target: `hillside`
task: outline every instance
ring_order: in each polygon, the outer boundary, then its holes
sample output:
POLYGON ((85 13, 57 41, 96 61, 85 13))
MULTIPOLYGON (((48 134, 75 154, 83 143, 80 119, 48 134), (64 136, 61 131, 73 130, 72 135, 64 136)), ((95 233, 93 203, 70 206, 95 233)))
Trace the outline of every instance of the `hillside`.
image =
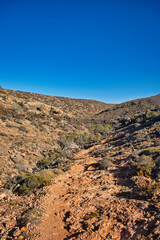
POLYGON ((119 104, 107 104, 96 101, 47 96, 38 94, 0 89, 0 170, 0 239, 53 239, 57 240, 68 239, 160 239, 160 231, 159 227, 160 219, 159 213, 160 209, 159 201, 160 173, 160 95, 131 101, 119 104))
POLYGON ((90 100, 82 100, 57 97, 53 97, 30 93, 0 89, 0 121, 1 129, 0 133, 1 143, 1 156, 0 160, 1 164, 2 180, 4 175, 12 174, 13 168, 15 172, 20 171, 32 171, 32 169, 35 165, 37 161, 43 157, 45 157, 51 152, 60 147, 58 141, 61 135, 65 135, 69 132, 77 131, 86 133, 87 129, 83 120, 85 118, 89 118, 93 115, 111 106, 107 104, 90 100))
POLYGON ((158 95, 146 98, 138 99, 130 101, 125 102, 120 104, 115 104, 112 108, 108 109, 107 109, 97 114, 96 115, 96 119, 102 120, 110 122, 116 122, 120 119, 126 118, 130 119, 131 118, 135 116, 133 115, 139 115, 143 114, 146 110, 147 109, 159 109, 160 107, 160 94, 158 95))

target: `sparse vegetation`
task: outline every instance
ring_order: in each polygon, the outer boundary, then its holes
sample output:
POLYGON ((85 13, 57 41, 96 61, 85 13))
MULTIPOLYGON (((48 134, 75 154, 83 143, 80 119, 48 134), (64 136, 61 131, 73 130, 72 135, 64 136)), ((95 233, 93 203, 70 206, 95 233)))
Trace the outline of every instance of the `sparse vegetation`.
POLYGON ((49 168, 50 164, 51 166, 52 160, 47 158, 43 158, 42 160, 38 161, 37 166, 37 167, 41 169, 45 169, 49 168))
POLYGON ((94 218, 100 218, 101 216, 100 212, 98 211, 94 211, 96 212, 92 212, 88 214, 87 213, 84 217, 84 220, 88 220, 94 218))
POLYGON ((154 196, 155 192, 160 190, 160 183, 158 182, 154 183, 148 183, 145 185, 141 187, 138 187, 137 192, 138 197, 141 199, 150 199, 154 196))
POLYGON ((51 183, 51 181, 59 172, 60 171, 48 170, 43 170, 41 171, 36 173, 30 174, 19 175, 13 178, 9 178, 6 183, 5 186, 6 188, 11 189, 14 193, 18 193, 20 195, 26 195, 30 194, 40 188, 47 186, 51 183))
POLYGON ((101 139, 101 135, 98 133, 94 134, 96 135, 89 134, 85 133, 87 134, 82 134, 75 132, 69 132, 69 133, 61 137, 61 143, 63 147, 67 147, 68 148, 72 143, 76 144, 78 148, 86 148, 90 146, 92 144, 100 140, 101 139))
MULTIPOLYGON (((0 232, 0 238, 11 239, 17 229, 21 232, 21 226, 31 226, 32 222, 37 221, 37 213, 34 207, 42 201, 41 197, 49 191, 47 187, 60 172, 63 176, 54 181, 57 187, 62 186, 67 189, 66 194, 59 189, 61 194, 57 196, 58 201, 64 201, 64 213, 70 208, 71 215, 66 215, 65 226, 69 231, 68 238, 75 238, 77 233, 83 236, 88 231, 98 237, 99 228, 103 236, 102 228, 104 223, 104 239, 113 237, 117 230, 117 226, 121 228, 120 237, 125 239, 130 238, 134 231, 144 232, 145 236, 150 237, 153 233, 151 225, 153 220, 154 227, 158 223, 159 201, 160 162, 159 158, 160 154, 159 142, 160 134, 160 125, 159 96, 147 99, 141 99, 121 104, 109 105, 98 102, 46 96, 36 94, 12 91, 1 89, 0 119, 1 129, 0 135, 1 139, 0 152, 0 168, 1 182, 0 197, 1 201, 0 224, 2 228, 0 232), (80 227, 76 233, 71 226, 76 217, 75 223, 80 227), (77 206, 85 209, 85 213, 76 209, 77 206), (114 220, 119 223, 114 229, 114 220), (111 235, 107 235, 106 230, 108 228, 111 235), (144 220, 142 224, 137 221, 144 220), (72 168, 72 164, 77 164, 72 168), (80 218, 80 223, 76 220, 80 218), (69 168, 69 172, 65 173, 69 168)), ((27 235, 20 233, 16 238, 21 237, 25 239, 27 235)), ((154 239, 159 237, 156 232, 154 239)), ((142 233, 139 238, 144 238, 142 233)))
POLYGON ((24 227, 28 225, 26 224, 32 224, 32 225, 37 223, 39 215, 40 215, 40 210, 36 208, 31 208, 29 209, 23 213, 21 217, 18 222, 18 223, 20 227, 24 227))
POLYGON ((113 165, 112 159, 110 158, 104 157, 106 158, 104 158, 98 162, 100 169, 106 170, 110 167, 114 166, 113 165))
POLYGON ((91 126, 90 130, 95 134, 102 134, 100 135, 105 136, 114 131, 114 129, 111 125, 107 124, 104 125, 100 124, 95 124, 91 126))
POLYGON ((151 109, 147 109, 145 113, 146 114, 144 114, 140 116, 136 117, 135 122, 142 123, 143 123, 149 120, 154 119, 160 116, 160 111, 159 110, 155 110, 157 111, 151 109))
POLYGON ((70 161, 66 159, 67 155, 65 151, 63 151, 55 150, 55 151, 50 153, 49 156, 50 154, 49 158, 44 158, 37 162, 37 165, 38 169, 47 169, 58 168, 64 171, 67 171, 65 170, 69 169, 70 161))
POLYGON ((154 166, 155 168, 155 164, 151 157, 143 155, 139 158, 137 165, 137 175, 140 176, 151 177, 151 172, 153 168, 154 166))

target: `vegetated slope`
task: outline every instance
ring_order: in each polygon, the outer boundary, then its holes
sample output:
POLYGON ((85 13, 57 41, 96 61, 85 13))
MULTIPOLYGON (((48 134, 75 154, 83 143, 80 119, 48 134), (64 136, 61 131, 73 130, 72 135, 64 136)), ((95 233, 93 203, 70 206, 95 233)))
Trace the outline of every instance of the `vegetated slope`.
MULTIPOLYGON (((41 102, 43 104, 49 105, 47 106, 58 108, 63 112, 67 114, 71 114, 71 116, 83 118, 84 117, 89 117, 97 113, 110 107, 115 104, 107 104, 99 101, 83 99, 76 99, 64 97, 58 97, 45 95, 34 93, 26 92, 1 89, 1 91, 0 91, 2 99, 7 100, 8 98, 12 101, 18 101, 20 105, 27 105, 31 107, 30 111, 34 108, 35 112, 36 110, 40 111, 41 110, 38 108, 38 104, 39 106, 41 102), (32 103, 35 102, 35 104, 32 103), (35 108, 37 107, 38 109, 35 108)), ((42 113, 43 111, 43 105, 42 107, 42 113)), ((13 102, 12 103, 13 106, 13 102)))
POLYGON ((129 119, 134 117, 134 115, 140 115, 144 113, 145 113, 146 109, 159 109, 160 107, 160 94, 158 94, 158 95, 146 98, 138 99, 126 102, 120 104, 116 104, 112 107, 109 109, 107 109, 97 114, 95 118, 98 120, 101 120, 111 122, 117 122, 120 120, 118 119, 127 118, 129 119))
POLYGON ((0 172, 1 176, 0 189, 0 235, 1 239, 21 239, 29 237, 29 231, 33 224, 37 224, 37 217, 40 213, 39 209, 48 185, 51 184, 52 178, 63 183, 63 176, 69 176, 66 180, 67 187, 63 189, 69 191, 68 186, 72 186, 71 193, 65 193, 64 198, 59 194, 63 204, 66 200, 70 209, 73 203, 73 218, 75 220, 77 211, 82 211, 74 224, 63 207, 63 212, 54 212, 59 215, 59 220, 65 224, 60 226, 66 229, 66 239, 90 239, 90 233, 95 239, 109 239, 114 235, 116 239, 124 239, 128 238, 147 239, 147 235, 151 234, 149 239, 158 239, 159 204, 159 148, 160 126, 159 95, 149 98, 136 100, 122 104, 112 105, 90 100, 80 100, 57 97, 0 89, 0 123, 1 127, 0 136, 0 172), (87 206, 84 212, 85 193, 77 191, 72 193, 73 188, 80 189, 84 185, 89 196, 93 190, 93 197, 86 201, 87 206), (77 171, 74 178, 68 171, 71 166, 80 163, 81 175, 80 180, 77 171), (106 227, 105 223, 106 215, 109 222, 115 222, 113 226, 107 228, 109 232, 105 231, 106 227), (128 222, 131 222, 129 215, 134 219, 130 229, 125 220, 124 215, 128 217, 128 222), (130 209, 127 213, 121 206, 124 198, 127 198, 125 206, 130 209), (89 149, 86 155, 78 152, 85 148, 89 149), (134 212, 142 209, 141 215, 134 216, 134 212), (111 210, 108 215, 107 205, 111 202, 111 210), (111 196, 108 201, 103 198, 107 195, 111 196), (74 203, 82 208, 74 208, 74 203), (107 175, 110 182, 105 183, 107 175), (139 204, 147 206, 141 209, 139 204), (85 182, 86 174, 89 182, 85 182), (74 179, 79 179, 76 184, 74 179), (143 228, 145 228, 145 234, 143 234, 143 228), (106 185, 103 190, 101 186, 106 185), (72 183, 69 181, 73 177, 72 183), (95 209, 90 209, 91 205, 95 209), (121 218, 117 220, 121 213, 121 218), (99 233, 103 236, 100 238, 99 233))
MULTIPOLYGON (((149 240, 160 239, 160 172, 160 113, 155 117, 151 117, 140 123, 130 123, 122 126, 113 134, 98 144, 86 150, 81 151, 73 156, 75 162, 71 169, 64 174, 56 178, 47 195, 38 203, 38 207, 42 210, 41 224, 37 227, 31 230, 29 239, 52 239, 59 240, 64 239, 68 240, 81 239, 95 240, 108 239, 121 240, 132 239, 149 240)), ((34 214, 33 222, 38 220, 34 214)))
MULTIPOLYGON (((47 96, 38 94, 0 89, 0 124, 1 128, 0 133, 0 139, 1 143, 0 148, 1 153, 0 162, 0 166, 2 174, 1 176, 1 180, 5 179, 6 176, 16 174, 19 172, 32 171, 38 161, 44 157, 46 157, 56 149, 61 148, 59 140, 63 138, 69 132, 77 131, 79 133, 83 133, 89 131, 86 127, 86 121, 83 121, 84 118, 88 118, 94 114, 107 108, 111 106, 110 105, 96 101, 88 100, 82 100, 47 96)), ((68 147, 73 148, 72 147, 68 140, 68 147)), ((65 144, 67 145, 67 141, 64 139, 65 144)))

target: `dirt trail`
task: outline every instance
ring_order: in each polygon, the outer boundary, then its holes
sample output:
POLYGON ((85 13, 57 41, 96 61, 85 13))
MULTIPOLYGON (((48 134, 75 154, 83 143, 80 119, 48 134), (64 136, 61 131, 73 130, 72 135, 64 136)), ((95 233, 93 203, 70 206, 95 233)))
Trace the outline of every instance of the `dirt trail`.
POLYGON ((52 186, 50 187, 48 195, 44 197, 43 201, 40 206, 44 211, 43 219, 40 226, 35 230, 39 233, 37 237, 34 237, 34 239, 44 240, 54 240, 52 239, 58 240, 67 239, 68 234, 67 223, 66 225, 67 220, 70 216, 70 212, 73 211, 76 215, 76 213, 84 211, 79 205, 84 199, 89 197, 89 195, 86 191, 86 187, 90 185, 88 180, 88 176, 85 176, 84 172, 86 163, 87 165, 91 164, 95 162, 94 158, 89 157, 85 155, 92 149, 88 150, 84 150, 77 154, 74 158, 81 160, 79 164, 78 160, 75 165, 71 167, 71 170, 64 174, 57 177, 54 182, 52 186), (84 179, 82 180, 82 175, 84 179), (86 157, 84 160, 84 156, 86 157))
MULTIPOLYGON (((89 156, 88 153, 92 150, 99 147, 101 145, 97 145, 86 150, 82 150, 82 151, 74 155, 74 159, 76 159, 75 163, 68 172, 61 175, 57 177, 54 181, 52 185, 49 189, 49 193, 43 199, 39 207, 44 211, 43 217, 41 223, 36 230, 36 237, 31 236, 31 239, 48 240, 53 240, 71 239, 78 236, 77 229, 81 229, 81 224, 80 222, 86 214, 97 211, 96 195, 98 195, 97 190, 100 184, 103 186, 98 180, 96 184, 96 179, 101 179, 105 173, 99 173, 95 176, 94 169, 94 165, 98 160, 94 158, 89 156), (72 224, 66 222, 70 222, 67 220, 71 220, 72 224)), ((111 174, 107 174, 108 178, 108 183, 110 183, 112 189, 114 182, 113 176, 111 174)), ((101 195, 102 202, 106 196, 106 194, 103 195, 105 196, 101 195)), ((93 239, 92 237, 86 239, 93 239)))
POLYGON ((49 189, 49 193, 44 197, 39 206, 44 211, 40 225, 36 229, 32 230, 30 239, 35 240, 67 240, 71 239, 86 240, 95 240, 110 239, 114 240, 127 239, 147 239, 145 233, 149 224, 146 214, 147 203, 139 200, 129 199, 122 197, 118 197, 118 194, 122 188, 122 184, 117 184, 118 180, 113 173, 118 169, 107 170, 109 171, 96 169, 96 164, 99 159, 90 156, 89 153, 94 148, 84 150, 74 155, 75 163, 68 172, 58 176, 54 181, 52 185, 49 189), (146 228, 145 230, 143 222, 145 222, 146 228))

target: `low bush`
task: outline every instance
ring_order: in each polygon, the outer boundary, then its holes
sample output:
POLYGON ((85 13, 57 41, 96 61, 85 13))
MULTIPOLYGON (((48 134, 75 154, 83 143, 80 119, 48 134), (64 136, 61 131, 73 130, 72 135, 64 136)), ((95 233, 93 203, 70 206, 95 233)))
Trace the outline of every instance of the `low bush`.
POLYGON ((45 186, 48 186, 53 178, 61 172, 58 170, 53 170, 49 169, 51 170, 43 170, 39 172, 36 172, 32 174, 19 175, 13 178, 8 179, 5 185, 6 188, 11 189, 12 189, 13 193, 18 193, 18 195, 21 195, 30 194, 36 190, 45 186))
POLYGON ((145 115, 146 119, 153 118, 155 118, 159 116, 160 114, 160 112, 158 111, 153 110, 149 109, 147 109, 145 113, 145 115))
POLYGON ((159 110, 155 110, 147 109, 145 113, 146 114, 140 115, 142 116, 138 116, 135 118, 135 122, 140 123, 144 123, 148 121, 149 120, 155 119, 160 116, 160 111, 159 110))
POLYGON ((20 182, 18 187, 14 189, 13 193, 14 192, 16 192, 20 195, 23 195, 32 193, 35 190, 39 188, 43 188, 41 187, 46 186, 50 184, 51 183, 51 179, 46 178, 42 176, 38 176, 37 174, 28 174, 30 175, 26 175, 26 177, 20 182))
POLYGON ((149 156, 147 156, 143 155, 139 157, 137 164, 137 175, 140 176, 151 177, 151 173, 152 169, 155 167, 155 164, 151 157, 149 156))
POLYGON ((98 164, 100 168, 100 169, 105 170, 109 169, 108 168, 113 166, 112 160, 109 158, 105 158, 101 160, 98 162, 98 164))
POLYGON ((50 169, 55 168, 61 168, 62 165, 66 164, 66 159, 65 159, 67 155, 66 152, 62 151, 55 150, 54 152, 50 153, 48 158, 44 158, 37 162, 37 165, 38 169, 47 169, 52 168, 50 169))
POLYGON ((98 133, 94 134, 92 134, 84 133, 86 134, 78 133, 75 131, 71 132, 68 133, 68 134, 61 137, 60 141, 60 145, 62 145, 62 147, 67 148, 72 144, 76 144, 78 148, 87 148, 93 144, 94 143, 100 140, 101 140, 102 135, 98 133))
POLYGON ((37 223, 38 221, 39 216, 40 214, 40 210, 36 208, 31 208, 29 209, 23 213, 21 217, 18 222, 18 224, 20 228, 24 227, 28 224, 32 224, 32 225, 37 223))
POLYGON ((43 158, 42 160, 38 161, 37 166, 37 167, 41 169, 45 169, 49 168, 52 162, 52 160, 47 158, 43 158))
POLYGON ((100 218, 101 216, 100 212, 98 211, 94 211, 96 212, 92 212, 88 214, 87 213, 84 217, 84 220, 88 220, 94 218, 100 218))
POLYGON ((148 183, 144 186, 142 187, 138 187, 137 192, 138 198, 143 199, 151 199, 154 195, 156 192, 157 191, 159 191, 160 187, 160 183, 158 182, 154 183, 148 183))
POLYGON ((107 134, 113 131, 115 129, 110 125, 107 124, 103 125, 99 124, 95 124, 91 126, 90 130, 95 134, 99 133, 100 134, 105 136, 107 134))

